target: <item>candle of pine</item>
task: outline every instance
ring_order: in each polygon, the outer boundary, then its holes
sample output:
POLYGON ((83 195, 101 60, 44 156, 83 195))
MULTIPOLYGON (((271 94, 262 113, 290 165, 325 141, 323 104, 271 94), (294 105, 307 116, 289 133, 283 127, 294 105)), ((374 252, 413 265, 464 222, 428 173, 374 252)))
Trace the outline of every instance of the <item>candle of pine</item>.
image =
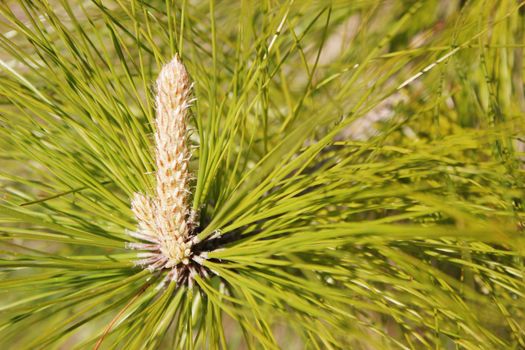
POLYGON ((192 224, 190 219, 189 188, 190 175, 189 170, 189 160, 191 156, 187 144, 187 122, 191 88, 187 72, 177 55, 162 68, 156 83, 156 128, 155 137, 156 181, 155 196, 149 197, 140 193, 135 193, 132 203, 132 210, 138 223, 138 232, 129 232, 132 236, 144 242, 127 244, 129 248, 146 251, 139 254, 140 259, 136 264, 147 267, 151 271, 163 269, 172 269, 168 277, 173 280, 177 280, 177 266, 181 264, 188 265, 190 261, 192 241, 190 236, 192 224))

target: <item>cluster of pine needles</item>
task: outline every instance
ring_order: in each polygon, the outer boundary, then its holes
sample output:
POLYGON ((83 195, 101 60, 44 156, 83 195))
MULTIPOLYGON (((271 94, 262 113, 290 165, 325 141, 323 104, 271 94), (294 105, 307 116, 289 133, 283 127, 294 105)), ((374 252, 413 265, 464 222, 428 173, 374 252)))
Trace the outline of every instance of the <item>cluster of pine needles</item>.
POLYGON ((525 349, 525 161, 525 2, 513 0, 407 0, 284 0, 200 1, 184 0, 1 0, 0 4, 0 349, 525 349), (170 263, 148 269, 136 263, 140 253, 129 246, 147 247, 128 234, 139 226, 131 206, 135 194, 154 195, 156 183, 155 142, 156 123, 155 82, 162 68, 174 57, 180 57, 193 85, 187 111, 186 158, 188 171, 184 215, 198 213, 192 220, 190 248, 170 263), (165 280, 173 264, 186 276, 165 280))

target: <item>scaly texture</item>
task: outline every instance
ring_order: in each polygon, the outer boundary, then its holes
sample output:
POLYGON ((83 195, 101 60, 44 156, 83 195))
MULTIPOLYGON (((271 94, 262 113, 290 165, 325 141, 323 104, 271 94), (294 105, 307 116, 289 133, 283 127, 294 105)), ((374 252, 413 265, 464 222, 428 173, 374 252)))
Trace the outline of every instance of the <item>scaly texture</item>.
POLYGON ((176 57, 162 69, 157 80, 157 90, 156 103, 157 107, 156 124, 157 129, 155 134, 157 175, 155 218, 157 233, 161 242, 161 251, 169 258, 168 268, 182 261, 186 263, 189 255, 189 248, 185 243, 189 236, 189 228, 187 222, 187 218, 189 214, 188 201, 188 194, 189 178, 188 163, 190 156, 186 143, 187 135, 186 119, 189 102, 190 85, 187 73, 179 59, 176 57))
MULTIPOLYGON (((133 232, 129 235, 149 243, 131 243, 130 248, 149 251, 138 255, 142 258, 137 264, 145 266, 152 271, 167 268, 173 268, 181 263, 188 265, 191 255, 191 248, 190 233, 191 229, 189 201, 189 159, 191 155, 186 144, 187 138, 187 118, 191 88, 186 70, 177 55, 170 62, 163 67, 157 80, 156 114, 155 152, 157 169, 156 176, 156 189, 154 198, 150 198, 142 194, 136 193, 132 201, 132 208, 138 223, 138 232, 133 232)), ((171 274, 171 278, 175 280, 177 273, 175 268, 171 274)))

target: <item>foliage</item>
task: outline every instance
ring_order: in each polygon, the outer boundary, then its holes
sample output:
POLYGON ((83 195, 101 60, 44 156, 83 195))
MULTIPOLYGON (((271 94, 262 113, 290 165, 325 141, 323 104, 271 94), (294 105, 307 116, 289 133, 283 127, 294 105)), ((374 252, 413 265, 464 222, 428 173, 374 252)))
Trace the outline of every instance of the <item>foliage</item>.
POLYGON ((1 170, 0 232, 1 258, 0 347, 21 349, 90 348, 151 349, 298 348, 328 349, 431 348, 488 349, 525 347, 524 272, 524 146, 524 1, 373 1, 265 1, 21 0, 0 3, 0 120, 1 170), (163 277, 134 266, 135 252, 125 249, 126 231, 137 227, 129 205, 134 192, 151 193, 154 185, 153 139, 154 102, 152 86, 161 66, 179 52, 193 80, 192 132, 193 207, 201 211, 199 237, 204 240, 219 232, 205 265, 214 274, 195 277, 195 283, 156 288, 163 277))

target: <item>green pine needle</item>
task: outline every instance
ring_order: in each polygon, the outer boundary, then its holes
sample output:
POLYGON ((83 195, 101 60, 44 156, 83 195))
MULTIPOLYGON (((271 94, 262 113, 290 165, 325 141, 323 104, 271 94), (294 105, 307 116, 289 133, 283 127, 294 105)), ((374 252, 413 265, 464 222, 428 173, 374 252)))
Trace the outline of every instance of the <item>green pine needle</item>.
POLYGON ((328 1, 21 0, 0 2, 0 296, 0 349, 525 349, 525 208, 525 93, 525 1, 492 1, 328 1), (191 282, 160 284, 168 271, 151 272, 135 265, 136 252, 126 248, 127 232, 138 228, 129 204, 134 193, 153 193, 155 185, 154 137, 155 125, 154 83, 160 68, 178 53, 194 83, 190 136, 193 209, 200 211, 198 235, 208 256, 191 282))

